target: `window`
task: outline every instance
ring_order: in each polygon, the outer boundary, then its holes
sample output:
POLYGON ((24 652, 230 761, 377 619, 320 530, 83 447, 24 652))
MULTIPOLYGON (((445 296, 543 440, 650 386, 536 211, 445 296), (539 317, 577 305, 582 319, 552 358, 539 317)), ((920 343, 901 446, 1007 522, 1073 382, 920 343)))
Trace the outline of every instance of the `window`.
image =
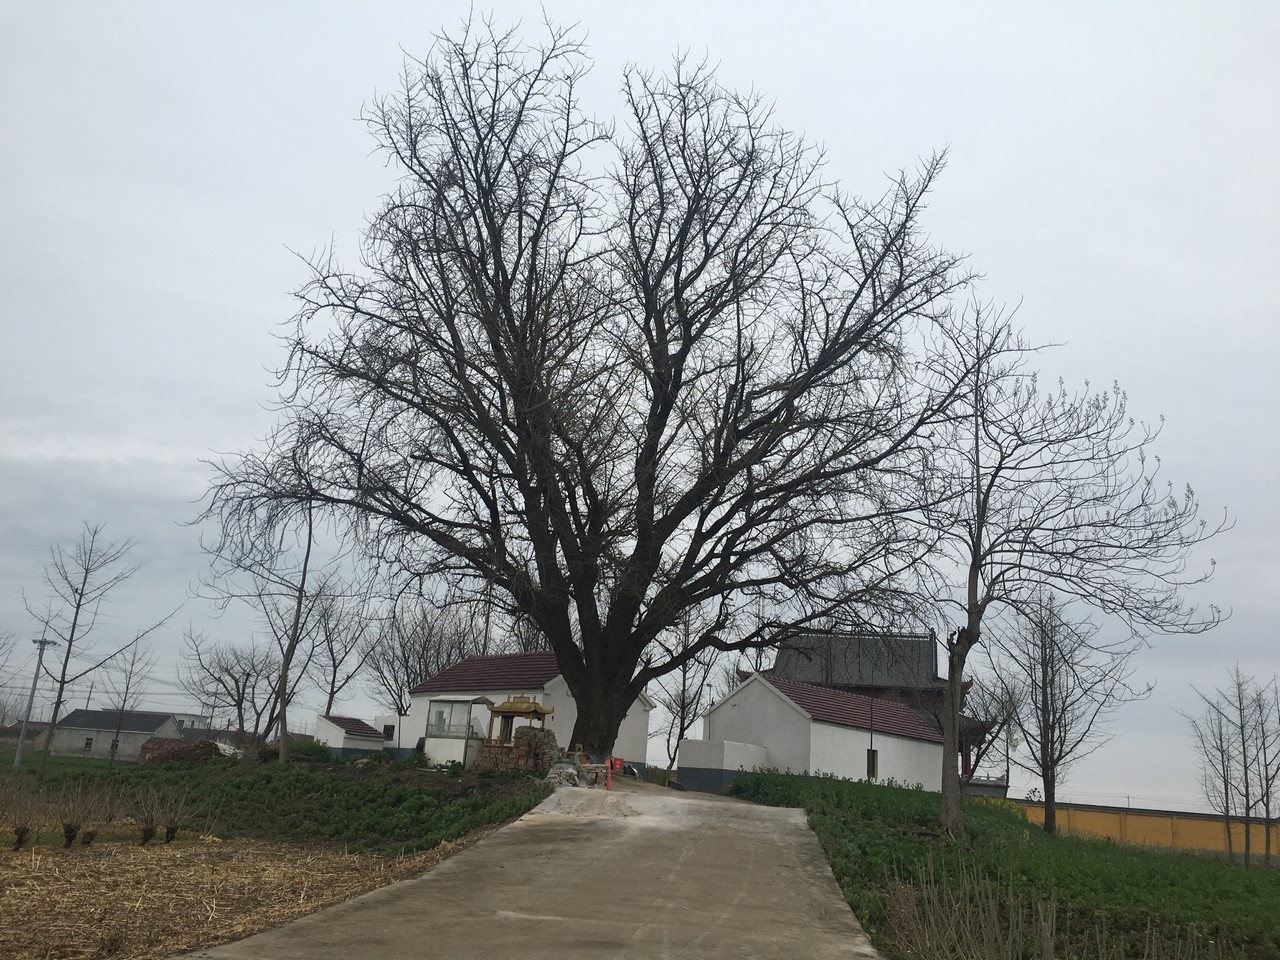
POLYGON ((428 737, 443 738, 462 738, 467 736, 469 731, 471 705, 469 701, 431 701, 429 708, 429 713, 426 733, 428 737))
POLYGON ((383 725, 383 735, 385 741, 391 741, 395 739, 396 729, 396 725, 392 724, 383 725))
POLYGON ((119 745, 119 739, 113 739, 111 743, 110 750, 112 754, 118 753, 119 745))
POLYGON ((87 751, 91 750, 93 745, 94 741, 92 737, 85 738, 83 750, 87 751))
POLYGON ((872 748, 867 750, 867 779, 872 780, 877 779, 878 773, 878 751, 872 748))

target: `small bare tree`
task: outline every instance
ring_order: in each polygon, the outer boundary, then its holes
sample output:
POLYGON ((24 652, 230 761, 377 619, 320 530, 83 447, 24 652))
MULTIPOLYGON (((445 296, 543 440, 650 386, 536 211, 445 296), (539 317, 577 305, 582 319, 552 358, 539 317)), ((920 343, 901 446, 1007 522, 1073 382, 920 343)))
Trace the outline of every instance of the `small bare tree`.
POLYGON ((1269 684, 1260 684, 1254 677, 1244 674, 1237 665, 1231 672, 1227 686, 1206 694, 1193 687, 1202 704, 1203 712, 1197 716, 1187 716, 1201 762, 1202 782, 1205 798, 1212 808, 1223 815, 1229 856, 1233 856, 1231 818, 1239 818, 1243 824, 1243 863, 1249 867, 1253 856, 1252 827, 1259 810, 1265 819, 1264 857, 1269 865, 1272 853, 1271 819, 1275 806, 1275 788, 1280 776, 1280 693, 1274 678, 1269 684))
POLYGON ((318 600, 318 610, 316 620, 317 639, 311 664, 315 681, 325 700, 323 715, 331 714, 339 698, 362 672, 374 648, 368 639, 374 629, 364 598, 341 595, 330 587, 318 600))
POLYGON ((44 579, 50 593, 44 606, 38 608, 24 595, 27 612, 38 622, 44 635, 61 643, 61 660, 44 666, 45 674, 55 681, 55 698, 38 770, 38 777, 42 778, 68 687, 102 667, 162 627, 172 614, 136 632, 130 640, 119 644, 103 657, 93 649, 102 605, 114 591, 133 576, 140 566, 128 564, 128 557, 135 545, 133 538, 113 542, 105 538, 103 526, 84 523, 78 542, 69 549, 56 544, 50 548, 51 559, 45 570, 44 579))
POLYGON ((678 625, 670 633, 675 636, 661 636, 655 642, 663 656, 681 660, 678 668, 655 681, 655 700, 665 713, 664 726, 668 771, 674 769, 680 744, 694 726, 705 714, 712 702, 712 675, 716 665, 714 650, 706 650, 697 656, 688 658, 680 657, 681 649, 691 643, 696 633, 693 622, 694 611, 686 611, 678 625))
POLYGON ((126 713, 136 708, 141 699, 142 685, 150 677, 156 666, 156 655, 144 644, 139 642, 118 657, 109 670, 107 684, 109 705, 116 713, 115 729, 111 743, 108 769, 112 768, 117 755, 120 737, 126 713))
POLYGON ((1189 722, 1201 763, 1200 770, 1201 788, 1206 801, 1212 810, 1221 815, 1223 822, 1225 846, 1230 860, 1234 861, 1233 836, 1231 825, 1232 818, 1237 814, 1236 799, 1236 762, 1234 744, 1226 714, 1213 702, 1200 695, 1205 707, 1199 716, 1184 715, 1189 722))
MULTIPOLYGON (((270 659, 274 666, 277 687, 271 699, 270 725, 276 728, 281 764, 289 762, 288 708, 299 679, 308 673, 320 630, 320 600, 327 592, 334 593, 332 568, 319 559, 317 510, 313 505, 263 504, 237 484, 225 480, 212 486, 209 505, 197 522, 215 520, 218 532, 214 540, 203 545, 211 557, 211 578, 201 583, 200 593, 223 609, 233 602, 247 604, 257 616, 276 652, 270 659)), ((255 664, 268 662, 258 657, 249 657, 255 664)))
POLYGON ((470 619, 447 608, 441 609, 426 599, 404 597, 394 604, 391 614, 381 621, 365 652, 370 695, 403 716, 408 713, 410 705, 409 689, 461 660, 480 651, 481 639, 474 633, 470 619))
POLYGON ((288 683, 281 685, 282 672, 278 650, 259 641, 239 644, 211 642, 205 635, 188 631, 185 636, 184 667, 181 678, 184 689, 203 704, 208 704, 214 714, 228 717, 235 726, 242 747, 259 746, 266 742, 278 722, 281 690, 290 702, 295 698, 304 680, 304 675, 295 671, 288 683))
POLYGON ((1023 742, 1025 754, 1013 756, 1012 762, 1040 778, 1043 790, 1045 833, 1056 833, 1056 791, 1069 767, 1092 753, 1109 739, 1104 724, 1120 705, 1149 697, 1153 687, 1131 685, 1131 661, 1138 648, 1137 644, 1100 641, 1097 628, 1090 622, 1068 620, 1063 605, 1047 591, 1031 605, 1023 628, 1001 642, 1001 680, 1009 701, 1017 705, 1011 720, 1023 742))

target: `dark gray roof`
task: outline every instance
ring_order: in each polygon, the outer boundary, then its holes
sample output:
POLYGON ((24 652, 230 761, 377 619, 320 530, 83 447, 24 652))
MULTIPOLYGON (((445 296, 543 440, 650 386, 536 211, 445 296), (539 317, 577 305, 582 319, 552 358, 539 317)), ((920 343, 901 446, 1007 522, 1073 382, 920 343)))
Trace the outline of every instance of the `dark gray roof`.
POLYGON ((76 709, 65 715, 58 723, 59 729, 74 728, 114 731, 119 721, 121 732, 135 732, 156 733, 166 721, 173 719, 173 713, 148 711, 124 710, 122 718, 118 710, 76 709))
POLYGON ((840 686, 921 689, 938 685, 935 637, 929 634, 866 633, 810 634, 787 640, 779 647, 774 665, 768 675, 791 681, 840 686))

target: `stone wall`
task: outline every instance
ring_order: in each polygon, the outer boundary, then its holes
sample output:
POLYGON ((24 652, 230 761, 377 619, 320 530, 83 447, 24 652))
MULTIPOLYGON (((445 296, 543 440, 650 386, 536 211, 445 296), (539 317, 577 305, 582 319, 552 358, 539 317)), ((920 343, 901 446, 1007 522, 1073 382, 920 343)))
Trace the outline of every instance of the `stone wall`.
POLYGON ((522 727, 515 730, 512 744, 484 744, 475 760, 474 770, 495 770, 502 771, 513 770, 544 771, 549 769, 559 753, 557 740, 552 730, 536 727, 522 727))

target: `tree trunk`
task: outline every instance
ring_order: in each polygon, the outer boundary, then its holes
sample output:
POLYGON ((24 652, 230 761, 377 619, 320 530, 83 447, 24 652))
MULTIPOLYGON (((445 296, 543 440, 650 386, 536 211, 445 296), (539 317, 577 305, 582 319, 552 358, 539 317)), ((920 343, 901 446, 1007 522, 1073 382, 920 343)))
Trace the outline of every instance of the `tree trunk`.
POLYGON ((1047 835, 1056 835, 1056 775, 1052 772, 1046 771, 1043 776, 1044 806, 1044 817, 1043 830, 1047 835))
MULTIPOLYGON (((583 684, 584 689, 577 690, 571 689, 577 708, 577 714, 570 742, 561 747, 576 750, 580 744, 583 751, 595 762, 611 756, 621 724, 631 704, 624 695, 611 692, 612 685, 583 684)), ((644 758, 629 758, 642 761, 644 758)))
POLYGON ((961 787, 959 769, 959 732, 960 704, 962 697, 962 675, 955 663, 955 655, 949 654, 948 676, 943 699, 943 744, 941 794, 941 828, 951 836, 957 838, 963 835, 963 824, 961 808, 961 787))
POLYGON ((289 696, 289 676, 300 639, 301 624, 306 596, 308 574, 314 539, 314 524, 312 511, 308 506, 306 514, 306 544, 299 579, 295 593, 295 603, 288 644, 282 655, 280 675, 278 679, 277 699, 278 705, 278 756, 280 764, 287 765, 289 761, 290 745, 287 721, 287 709, 289 696))

